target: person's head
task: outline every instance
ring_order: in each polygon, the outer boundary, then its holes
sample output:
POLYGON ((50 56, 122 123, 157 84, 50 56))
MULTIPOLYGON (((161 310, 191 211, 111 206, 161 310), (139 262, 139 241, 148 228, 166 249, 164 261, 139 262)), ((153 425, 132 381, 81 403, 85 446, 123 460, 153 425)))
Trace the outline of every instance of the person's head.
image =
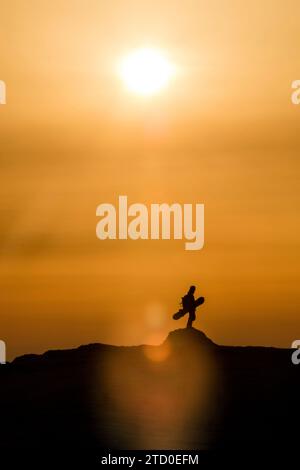
POLYGON ((194 286, 190 286, 189 291, 188 290, 189 294, 194 294, 194 293, 196 289, 196 287, 194 286))

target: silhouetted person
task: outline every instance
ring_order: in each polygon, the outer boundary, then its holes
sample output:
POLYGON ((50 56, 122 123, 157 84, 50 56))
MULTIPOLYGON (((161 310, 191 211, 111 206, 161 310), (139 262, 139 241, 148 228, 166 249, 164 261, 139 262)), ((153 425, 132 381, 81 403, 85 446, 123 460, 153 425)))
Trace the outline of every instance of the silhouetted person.
POLYGON ((182 298, 182 304, 184 308, 188 311, 189 315, 188 321, 187 324, 187 328, 192 328, 192 324, 194 320, 195 322, 196 317, 195 312, 196 308, 194 294, 196 287, 192 285, 189 289, 188 293, 182 298))
POLYGON ((188 312, 189 316, 187 324, 187 328, 191 328, 192 327, 192 323, 194 322, 196 318, 195 311, 197 307, 201 305, 205 302, 205 298, 202 296, 196 299, 194 297, 194 293, 196 289, 196 287, 192 285, 187 293, 182 299, 181 303, 182 307, 180 310, 173 314, 173 320, 177 320, 181 318, 186 314, 187 314, 188 312))

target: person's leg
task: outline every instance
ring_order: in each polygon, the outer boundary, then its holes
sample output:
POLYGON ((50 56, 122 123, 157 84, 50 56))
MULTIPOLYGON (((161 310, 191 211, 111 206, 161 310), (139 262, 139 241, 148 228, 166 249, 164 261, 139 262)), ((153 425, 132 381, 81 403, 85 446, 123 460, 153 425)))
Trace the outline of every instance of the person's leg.
POLYGON ((195 319, 196 319, 195 312, 196 311, 191 311, 190 313, 189 311, 189 316, 187 324, 187 328, 192 328, 192 324, 195 319))

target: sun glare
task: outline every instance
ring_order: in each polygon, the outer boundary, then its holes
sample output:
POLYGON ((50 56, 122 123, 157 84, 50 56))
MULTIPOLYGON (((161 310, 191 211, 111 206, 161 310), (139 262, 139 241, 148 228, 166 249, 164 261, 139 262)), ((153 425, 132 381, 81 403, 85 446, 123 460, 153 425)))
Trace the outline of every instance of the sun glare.
POLYGON ((146 96, 152 95, 158 92, 167 86, 174 72, 174 68, 162 52, 156 49, 148 48, 141 48, 131 53, 121 61, 119 72, 122 79, 129 90, 135 93, 146 96))

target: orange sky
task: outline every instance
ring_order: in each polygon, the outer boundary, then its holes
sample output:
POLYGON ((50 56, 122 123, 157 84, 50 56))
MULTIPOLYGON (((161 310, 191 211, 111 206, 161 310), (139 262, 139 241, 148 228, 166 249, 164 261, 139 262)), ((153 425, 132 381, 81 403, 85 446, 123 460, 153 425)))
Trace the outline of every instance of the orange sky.
POLYGON ((7 84, 7 106, 0 106, 1 198, 0 338, 6 341, 9 359, 27 352, 40 352, 50 348, 72 347, 89 342, 132 344, 160 341, 171 329, 183 326, 185 321, 175 323, 170 317, 188 286, 193 282, 207 301, 199 311, 195 326, 202 329, 216 342, 226 344, 258 344, 288 347, 300 334, 299 303, 299 193, 300 107, 291 104, 291 81, 300 78, 299 51, 299 23, 300 5, 298 1, 187 1, 36 1, 2 1, 0 24, 0 78, 7 84), (127 194, 130 203, 205 203, 205 248, 200 251, 184 251, 183 241, 99 241, 95 235, 97 205, 103 202, 117 203, 118 194, 127 194), (164 49, 180 71, 165 91, 149 99, 138 98, 125 90, 115 71, 118 58, 145 44, 164 49))

